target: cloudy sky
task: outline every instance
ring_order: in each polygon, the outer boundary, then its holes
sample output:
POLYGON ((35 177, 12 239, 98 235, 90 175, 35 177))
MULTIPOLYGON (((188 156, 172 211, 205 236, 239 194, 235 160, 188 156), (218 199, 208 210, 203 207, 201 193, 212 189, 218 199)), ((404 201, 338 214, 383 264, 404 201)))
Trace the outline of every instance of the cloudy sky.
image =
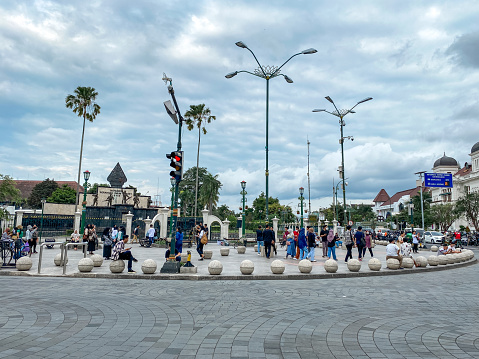
MULTIPOLYGON (((226 80, 225 74, 237 70, 253 71, 258 66, 249 52, 234 45, 236 41, 244 41, 263 65, 279 65, 292 55, 310 47, 318 49, 317 54, 296 56, 282 70, 295 81, 289 85, 281 76, 270 80, 269 160, 271 196, 296 206, 299 186, 307 187, 307 138, 310 142, 311 197, 314 209, 331 203, 333 179, 337 181, 341 156, 339 143, 340 129, 337 118, 326 113, 312 113, 315 108, 335 109, 323 98, 329 95, 340 108, 348 108, 367 96, 375 99, 358 106, 355 113, 345 117, 344 136, 354 136, 354 141, 345 141, 345 160, 348 202, 372 200, 382 187, 390 194, 416 186, 414 172, 431 169, 433 162, 445 152, 463 165, 469 158, 470 149, 479 139, 477 128, 479 63, 479 3, 475 1, 432 1, 234 1, 222 0, 168 1, 67 1, 1 0, 0 7, 0 118, 2 138, 0 142, 0 173, 19 179, 77 180, 82 120, 65 107, 65 97, 79 86, 91 86, 97 90, 101 113, 93 123, 87 123, 82 171, 91 170, 93 182, 104 182, 116 163, 120 162, 130 183, 149 195, 160 194, 164 203, 169 203, 169 163, 164 154, 176 149, 177 127, 165 112, 163 102, 170 98, 162 78, 164 72, 172 78, 180 109, 184 114, 192 104, 205 103, 216 117, 201 141, 200 164, 219 177, 223 185, 219 202, 236 209, 240 201, 240 181, 247 181, 248 198, 252 201, 265 187, 265 80, 243 73, 226 80)), ((183 142, 187 168, 196 165, 197 131, 184 131, 183 142)))

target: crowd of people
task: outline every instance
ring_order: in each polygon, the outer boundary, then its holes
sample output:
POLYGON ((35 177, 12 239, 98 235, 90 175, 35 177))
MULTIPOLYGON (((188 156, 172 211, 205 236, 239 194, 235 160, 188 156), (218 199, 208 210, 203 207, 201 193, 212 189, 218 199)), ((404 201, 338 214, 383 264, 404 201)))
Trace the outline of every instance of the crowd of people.
POLYGON ((2 234, 1 239, 2 245, 2 249, 9 253, 9 262, 6 264, 10 264, 13 259, 17 259, 23 256, 30 256, 38 253, 37 250, 39 231, 37 225, 28 225, 26 230, 24 231, 22 224, 12 228, 7 227, 2 234))

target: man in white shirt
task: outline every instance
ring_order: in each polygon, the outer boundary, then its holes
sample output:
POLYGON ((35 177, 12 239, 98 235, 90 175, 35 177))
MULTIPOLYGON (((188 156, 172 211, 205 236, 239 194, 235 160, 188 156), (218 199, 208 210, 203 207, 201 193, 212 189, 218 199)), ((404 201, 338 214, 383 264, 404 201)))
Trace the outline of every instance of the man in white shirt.
POLYGON ((155 233, 155 229, 153 228, 153 224, 150 224, 150 227, 147 233, 147 236, 149 240, 149 244, 147 246, 148 248, 151 247, 152 244, 154 239, 155 233))
POLYGON ((393 238, 391 238, 389 243, 386 248, 386 260, 393 258, 399 260, 400 268, 401 269, 403 269, 402 264, 402 259, 403 257, 399 254, 400 250, 400 248, 395 244, 396 240, 393 238))

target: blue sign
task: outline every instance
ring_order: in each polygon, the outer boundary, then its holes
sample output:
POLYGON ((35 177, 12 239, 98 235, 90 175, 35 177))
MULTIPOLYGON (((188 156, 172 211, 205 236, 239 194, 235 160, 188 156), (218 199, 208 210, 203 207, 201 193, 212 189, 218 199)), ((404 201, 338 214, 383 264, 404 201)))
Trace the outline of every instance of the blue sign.
POLYGON ((425 187, 447 187, 451 188, 453 187, 452 178, 452 174, 436 173, 425 173, 425 187))

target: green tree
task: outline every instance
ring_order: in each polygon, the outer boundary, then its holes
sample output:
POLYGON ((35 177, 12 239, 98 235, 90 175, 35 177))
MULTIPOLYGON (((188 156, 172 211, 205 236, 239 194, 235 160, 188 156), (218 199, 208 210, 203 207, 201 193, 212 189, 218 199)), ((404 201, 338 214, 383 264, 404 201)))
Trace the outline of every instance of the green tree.
POLYGON ((213 210, 213 214, 222 220, 224 220, 228 218, 228 216, 234 215, 234 211, 231 210, 226 204, 222 204, 222 205, 218 207, 213 210))
POLYGON ((68 204, 73 204, 75 203, 76 195, 76 191, 72 188, 66 184, 65 183, 62 187, 58 188, 48 197, 47 202, 53 203, 68 204))
POLYGON ((210 215, 214 207, 216 207, 217 203, 219 199, 219 191, 222 186, 221 182, 218 179, 218 175, 214 176, 208 172, 203 179, 203 181, 199 195, 200 197, 200 202, 202 206, 207 206, 208 210, 210 215))
POLYGON ((66 107, 72 109, 79 117, 83 117, 83 124, 81 142, 81 146, 79 163, 76 194, 77 197, 75 201, 75 213, 77 210, 78 199, 79 193, 80 180, 83 146, 84 141, 85 123, 87 119, 92 122, 100 112, 100 106, 95 103, 96 97, 98 94, 93 87, 80 87, 80 86, 75 89, 75 95, 68 95, 65 99, 66 107))
POLYGON ((443 233, 451 226, 454 221, 460 217, 460 214, 455 205, 451 203, 442 203, 431 206, 430 210, 431 218, 434 223, 437 223, 443 233))
MULTIPOLYGON (((5 203, 7 202, 12 203, 17 203, 21 202, 20 191, 16 188, 16 184, 14 180, 9 176, 0 174, 0 202, 5 203)), ((0 220, 8 218, 9 214, 7 210, 0 206, 0 220)))
POLYGON ((207 132, 205 125, 207 123, 211 123, 211 121, 216 119, 216 117, 212 116, 209 108, 205 108, 205 104, 201 104, 199 105, 190 105, 190 109, 185 113, 185 120, 188 130, 191 131, 196 126, 198 129, 198 144, 197 153, 196 174, 195 197, 194 216, 198 215, 197 214, 197 208, 199 188, 198 189, 199 181, 198 177, 200 145, 201 133, 202 131, 205 135, 207 132))
POLYGON ((466 220, 470 222, 477 230, 479 227, 479 193, 475 192, 476 193, 467 193, 462 196, 457 200, 456 205, 458 212, 459 213, 465 216, 466 220))
POLYGON ((53 180, 47 179, 36 185, 33 189, 28 200, 28 204, 33 208, 41 208, 42 204, 40 200, 49 198, 55 190, 59 187, 57 183, 53 180))

